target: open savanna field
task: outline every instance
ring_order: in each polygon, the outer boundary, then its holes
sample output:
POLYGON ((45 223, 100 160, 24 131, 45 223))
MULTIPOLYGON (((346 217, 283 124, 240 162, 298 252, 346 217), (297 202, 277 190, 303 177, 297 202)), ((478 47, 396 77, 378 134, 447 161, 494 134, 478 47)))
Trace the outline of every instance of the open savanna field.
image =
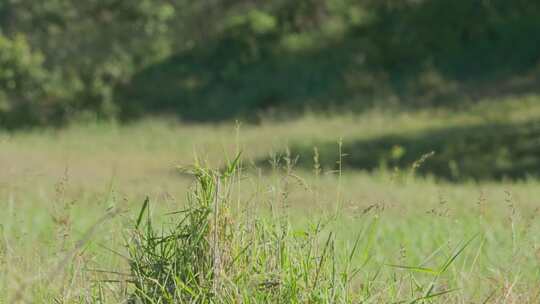
POLYGON ((540 96, 534 95, 506 100, 492 100, 457 109, 389 110, 370 110, 359 113, 303 114, 288 120, 262 119, 257 123, 185 123, 166 118, 147 119, 129 124, 109 123, 77 124, 61 129, 41 129, 0 133, 0 303, 449 303, 538 303, 540 299, 540 96))

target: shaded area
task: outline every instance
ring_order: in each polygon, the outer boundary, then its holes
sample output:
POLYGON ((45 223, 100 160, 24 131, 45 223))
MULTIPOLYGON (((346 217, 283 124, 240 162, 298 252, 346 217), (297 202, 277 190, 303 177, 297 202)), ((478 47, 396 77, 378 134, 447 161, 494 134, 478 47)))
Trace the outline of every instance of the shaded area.
POLYGON ((342 102, 348 96, 345 84, 342 80, 341 69, 350 65, 349 58, 340 54, 344 52, 327 49, 313 52, 282 54, 248 63, 240 63, 241 59, 234 54, 232 58, 222 57, 222 52, 212 53, 205 56, 198 51, 194 54, 180 55, 161 64, 150 68, 137 76, 122 98, 126 103, 122 108, 128 117, 149 114, 169 113, 172 111, 187 120, 206 121, 222 120, 241 117, 249 120, 257 118, 250 116, 258 113, 279 110, 290 115, 309 106, 318 107, 342 102))
POLYGON ((259 113, 278 113, 286 116, 295 115, 307 109, 360 111, 375 104, 386 106, 400 106, 410 108, 438 106, 457 107, 485 97, 513 96, 538 91, 540 48, 540 4, 520 0, 516 1, 422 1, 411 4, 406 1, 395 1, 393 5, 383 1, 363 5, 360 21, 342 23, 343 30, 327 31, 328 20, 311 21, 310 26, 291 26, 291 18, 313 19, 314 10, 295 11, 287 4, 260 16, 249 15, 234 26, 226 27, 224 31, 191 49, 150 67, 137 74, 130 83, 119 88, 122 116, 129 119, 149 114, 175 113, 184 120, 212 121, 236 118, 256 120, 259 113))
MULTIPOLYGON (((517 179, 540 176, 540 121, 529 121, 531 122, 507 124, 502 123, 481 125, 468 127, 456 127, 441 129, 406 135, 392 135, 370 139, 344 143, 342 150, 346 155, 342 160, 343 169, 351 169, 372 171, 381 168, 396 168, 408 170, 417 165, 416 172, 422 175, 432 175, 439 178, 452 181, 517 179), (418 161, 433 150, 434 155, 427 157, 420 165, 418 161)), ((324 142, 306 146, 293 146, 290 153, 294 156, 299 156, 297 166, 309 169, 314 167, 314 146, 318 148, 321 167, 328 169, 337 169, 338 147, 335 142, 324 142)), ((268 160, 261 160, 259 164, 268 164, 268 160)))

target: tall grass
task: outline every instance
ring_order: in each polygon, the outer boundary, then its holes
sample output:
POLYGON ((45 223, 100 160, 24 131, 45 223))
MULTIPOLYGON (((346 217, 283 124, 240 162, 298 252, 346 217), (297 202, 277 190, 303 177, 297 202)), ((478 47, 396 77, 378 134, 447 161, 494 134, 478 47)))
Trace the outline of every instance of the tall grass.
MULTIPOLYGON (((457 303, 538 303, 540 271, 538 205, 539 179, 448 183, 434 178, 415 175, 410 162, 392 172, 392 163, 370 172, 346 169, 341 175, 334 154, 344 155, 344 164, 363 150, 353 150, 349 143, 394 134, 400 135, 426 132, 431 129, 482 124, 484 113, 495 121, 511 120, 517 123, 538 117, 540 109, 533 100, 525 102, 509 99, 505 106, 490 107, 480 106, 473 111, 452 113, 440 112, 397 113, 375 112, 360 116, 303 117, 299 120, 245 127, 240 137, 237 130, 236 146, 228 139, 233 129, 232 125, 209 126, 167 123, 155 120, 128 126, 98 124, 55 131, 0 134, 2 169, 0 184, 0 303, 117 303, 218 302, 457 303), (213 170, 204 165, 189 167, 191 175, 174 173, 170 164, 190 162, 193 149, 214 165, 226 154, 238 151, 245 147, 243 166, 230 164, 221 170, 213 170), (282 151, 288 144, 312 147, 298 161, 292 148, 275 170, 253 168, 272 150, 282 151), (125 211, 105 222, 99 220, 108 209, 125 211), (335 142, 336 134, 344 137, 341 153, 335 142), (469 239, 479 231, 481 235, 460 250, 469 239), (143 209, 140 205, 147 194, 150 198, 143 209), (448 267, 443 266, 458 252, 448 267), (54 187, 60 178, 63 187, 54 187), (85 231, 94 231, 87 239, 85 231)), ((435 160, 428 157, 427 166, 435 160)))
MULTIPOLYGON (((328 222, 321 220, 300 231, 293 229, 286 216, 276 216, 265 218, 255 218, 246 213, 231 209, 234 182, 237 180, 239 156, 222 171, 209 169, 196 165, 188 171, 195 177, 195 185, 188 194, 185 209, 167 214, 168 221, 158 225, 151 214, 151 202, 146 198, 127 243, 131 281, 134 287, 131 294, 131 303, 353 303, 376 301, 377 294, 370 290, 371 282, 360 282, 359 272, 369 259, 369 250, 373 242, 377 219, 373 221, 364 232, 355 239, 353 246, 344 251, 344 247, 336 247, 335 235, 325 227, 328 222)), ((411 303, 432 299, 450 293, 451 289, 437 289, 437 280, 451 265, 470 242, 469 240, 456 250, 438 270, 419 267, 388 265, 394 267, 435 275, 434 279, 424 286, 417 282, 411 303)))

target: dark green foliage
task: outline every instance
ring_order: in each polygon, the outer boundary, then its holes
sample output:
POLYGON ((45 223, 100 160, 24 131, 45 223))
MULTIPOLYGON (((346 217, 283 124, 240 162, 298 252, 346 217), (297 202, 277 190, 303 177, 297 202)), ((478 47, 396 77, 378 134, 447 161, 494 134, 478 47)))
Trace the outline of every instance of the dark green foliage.
POLYGON ((47 73, 42 65, 43 59, 41 54, 33 52, 24 36, 17 36, 11 39, 0 34, 0 123, 5 124, 11 123, 19 117, 33 121, 37 119, 34 109, 35 104, 44 96, 47 73))
POLYGON ((1 0, 0 5, 0 23, 2 68, 16 66, 17 77, 9 79, 10 87, 0 86, 3 100, 0 112, 2 126, 62 123, 83 117, 106 118, 121 116, 128 119, 150 114, 175 113, 183 119, 212 121, 240 117, 256 120, 258 113, 276 112, 290 115, 309 109, 333 109, 362 110, 374 104, 413 107, 449 105, 472 101, 487 94, 503 95, 536 90, 540 49, 540 4, 527 0, 457 1, 408 1, 341 0, 261 1, 110 0, 100 1, 49 0, 36 2, 31 0, 1 0), (34 57, 22 67, 17 57, 26 52, 34 57), (13 52, 12 43, 17 44, 25 50, 13 52))
POLYGON ((225 22, 226 26, 210 40, 202 41, 195 47, 142 71, 122 90, 126 117, 156 113, 177 113, 182 119, 210 121, 240 117, 249 120, 257 119, 257 114, 272 112, 289 115, 308 109, 321 110, 362 110, 373 105, 413 107, 462 105, 486 96, 501 96, 537 92, 540 39, 535 33, 540 31, 540 6, 529 1, 415 1, 310 1, 276 2, 264 10, 252 9, 225 22))
POLYGON ((165 39, 168 29, 168 21, 174 16, 174 8, 166 1, 149 1, 145 0, 129 1, 108 0, 104 1, 63 1, 51 0, 35 2, 30 0, 16 1, 0 1, 0 33, 19 47, 10 58, 10 44, 3 43, 0 47, 3 65, 19 66, 19 77, 8 81, 15 82, 14 86, 27 92, 30 81, 32 94, 21 99, 21 94, 3 92, 9 96, 11 107, 7 109, 0 109, 0 114, 5 117, 2 125, 15 127, 20 125, 40 123, 61 123, 84 113, 93 113, 103 117, 114 115, 116 110, 114 94, 115 86, 128 80, 137 69, 167 55, 170 49, 171 39, 165 39), (27 62, 25 66, 21 66, 20 62, 27 62), (34 56, 32 60, 27 59, 30 55, 34 56))

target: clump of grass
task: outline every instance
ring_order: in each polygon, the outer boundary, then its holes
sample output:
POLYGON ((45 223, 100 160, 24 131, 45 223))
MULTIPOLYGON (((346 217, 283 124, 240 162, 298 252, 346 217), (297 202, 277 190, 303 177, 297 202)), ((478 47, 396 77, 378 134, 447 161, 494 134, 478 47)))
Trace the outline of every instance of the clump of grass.
MULTIPOLYGON (((131 303, 356 303, 364 301, 374 301, 379 295, 373 289, 371 280, 377 280, 377 274, 368 279, 359 275, 370 258, 370 249, 375 241, 376 220, 367 227, 368 232, 357 237, 352 247, 346 249, 336 245, 335 235, 325 229, 327 225, 322 221, 316 222, 302 230, 293 229, 287 217, 277 216, 254 218, 251 212, 237 212, 231 208, 233 183, 237 180, 239 156, 221 171, 195 166, 188 171, 195 177, 195 185, 188 194, 185 209, 167 215, 169 222, 158 224, 151 214, 151 203, 148 198, 144 203, 127 244, 129 256, 131 281, 134 286, 131 295, 131 303)), ((417 288, 420 295, 414 301, 430 300, 454 291, 450 289, 435 290, 436 278, 426 288, 417 288)), ((466 242, 438 271, 432 270, 437 278, 444 273, 470 242, 466 242)), ((421 267, 393 266, 411 270, 427 270, 421 267)))
MULTIPOLYGON (((146 200, 136 222, 134 232, 128 243, 131 273, 135 287, 132 297, 134 302, 151 303, 268 303, 331 303, 352 301, 349 285, 356 269, 348 265, 341 270, 337 270, 335 243, 332 233, 322 236, 323 225, 320 223, 301 233, 294 232, 285 220, 243 219, 239 216, 232 217, 229 206, 232 181, 237 169, 238 157, 222 172, 196 166, 191 171, 196 181, 194 188, 188 195, 187 205, 184 210, 170 214, 173 223, 165 228, 158 229, 150 213, 150 201, 146 200)), ((354 256, 356 246, 349 255, 354 256)))

